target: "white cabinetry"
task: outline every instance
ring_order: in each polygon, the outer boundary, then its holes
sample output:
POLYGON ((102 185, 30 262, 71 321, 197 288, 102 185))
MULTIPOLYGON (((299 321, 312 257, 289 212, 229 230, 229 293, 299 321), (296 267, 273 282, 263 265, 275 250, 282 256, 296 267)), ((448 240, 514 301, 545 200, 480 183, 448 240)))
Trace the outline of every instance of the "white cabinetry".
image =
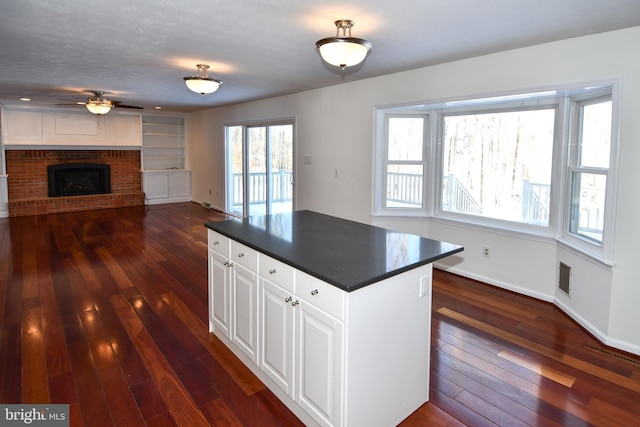
POLYGON ((231 292, 231 340, 252 362, 257 363, 258 345, 258 280, 256 272, 257 266, 257 252, 239 243, 232 240, 230 261, 232 269, 231 292))
POLYGON ((258 282, 256 273, 257 265, 257 252, 235 241, 230 241, 225 237, 209 231, 209 320, 210 330, 220 331, 223 335, 236 345, 252 362, 257 363, 258 345, 258 282))
POLYGON ((150 116, 144 115, 142 119, 143 155, 143 170, 157 170, 184 169, 185 165, 184 140, 184 118, 180 117, 158 116, 150 116))
POLYGON ((295 400, 301 407, 322 425, 329 426, 341 426, 343 395, 344 325, 342 320, 329 313, 342 311, 345 293, 334 287, 296 270, 296 299, 293 304, 298 303, 296 315, 295 354, 297 380, 295 390, 295 400))
POLYGON ((184 117, 150 116, 144 115, 142 119, 142 162, 143 188, 148 204, 171 203, 191 201, 191 176, 189 171, 185 169, 184 117))
POLYGON ((170 171, 142 171, 143 190, 145 193, 146 203, 150 205, 153 204, 170 203, 187 202, 191 200, 190 184, 191 180, 191 172, 187 170, 174 170, 170 171))
POLYGON ((280 388, 290 397, 294 399, 293 379, 294 363, 293 344, 294 324, 294 311, 291 305, 293 298, 293 293, 265 279, 261 279, 260 290, 260 366, 263 372, 280 388))
POLYGON ((348 293, 258 251, 254 261, 255 251, 212 230, 209 230, 209 327, 306 425, 329 426, 383 426, 396 425, 428 400, 431 298, 431 263, 348 293))
POLYGON ((68 111, 62 112, 57 110, 37 111, 33 110, 7 109, 4 114, 6 123, 5 145, 35 145, 56 148, 69 146, 74 147, 101 148, 110 147, 129 148, 141 146, 141 119, 139 114, 120 114, 112 112, 108 115, 94 115, 84 111, 68 111))

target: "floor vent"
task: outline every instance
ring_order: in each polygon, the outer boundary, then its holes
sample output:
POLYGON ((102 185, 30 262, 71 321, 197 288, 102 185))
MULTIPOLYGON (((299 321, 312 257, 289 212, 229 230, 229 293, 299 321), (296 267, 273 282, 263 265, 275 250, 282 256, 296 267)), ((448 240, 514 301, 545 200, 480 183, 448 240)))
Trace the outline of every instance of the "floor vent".
POLYGON ((582 347, 584 348, 604 354, 625 362, 630 363, 637 366, 640 366, 640 361, 637 360, 618 353, 613 352, 606 349, 587 344, 582 347))
POLYGON ((559 271, 559 288, 568 295, 570 295, 571 282, 572 272, 572 267, 562 262, 560 262, 559 271))

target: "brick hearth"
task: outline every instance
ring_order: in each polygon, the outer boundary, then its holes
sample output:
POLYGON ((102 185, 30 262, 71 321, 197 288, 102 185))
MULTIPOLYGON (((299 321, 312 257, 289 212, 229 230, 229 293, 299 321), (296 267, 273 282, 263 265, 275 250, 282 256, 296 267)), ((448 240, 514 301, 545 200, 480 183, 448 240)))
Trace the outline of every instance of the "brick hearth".
POLYGON ((136 150, 6 150, 8 190, 8 208, 10 217, 52 213, 144 205, 144 194, 141 190, 140 163, 140 152, 136 150), (102 163, 109 164, 111 172, 111 194, 106 194, 58 197, 48 197, 47 165, 63 163, 102 163))

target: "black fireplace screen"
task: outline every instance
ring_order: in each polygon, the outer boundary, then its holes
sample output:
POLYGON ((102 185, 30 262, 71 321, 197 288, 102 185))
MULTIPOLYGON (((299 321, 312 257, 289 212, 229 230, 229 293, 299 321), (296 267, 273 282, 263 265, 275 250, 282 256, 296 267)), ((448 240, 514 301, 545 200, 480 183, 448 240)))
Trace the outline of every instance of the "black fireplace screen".
POLYGON ((106 194, 111 192, 110 179, 110 168, 108 164, 85 163, 75 163, 71 164, 58 164, 48 166, 48 188, 50 197, 101 194, 106 194))

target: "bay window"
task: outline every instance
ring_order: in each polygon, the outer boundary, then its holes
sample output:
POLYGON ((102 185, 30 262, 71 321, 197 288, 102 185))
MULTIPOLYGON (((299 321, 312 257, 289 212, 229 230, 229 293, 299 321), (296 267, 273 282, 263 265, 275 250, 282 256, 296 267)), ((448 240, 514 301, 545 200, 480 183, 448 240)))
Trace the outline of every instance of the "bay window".
POLYGON ((377 109, 374 160, 374 187, 373 214, 377 216, 421 216, 554 237, 605 262, 610 262, 610 251, 607 247, 607 223, 612 228, 613 183, 611 165, 615 163, 614 107, 613 84, 533 93, 515 94, 490 98, 463 100, 377 109))

